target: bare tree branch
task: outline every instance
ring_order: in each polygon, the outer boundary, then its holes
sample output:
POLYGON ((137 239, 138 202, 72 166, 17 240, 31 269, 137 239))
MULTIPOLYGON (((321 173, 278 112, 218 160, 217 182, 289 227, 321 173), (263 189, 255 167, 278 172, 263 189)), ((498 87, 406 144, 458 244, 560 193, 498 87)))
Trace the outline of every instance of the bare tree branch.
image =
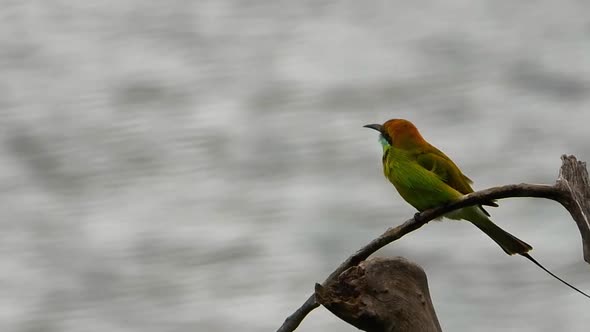
MULTIPOLYGON (((522 183, 495 187, 468 194, 459 200, 449 204, 424 211, 417 214, 400 225, 389 229, 377 238, 373 240, 348 258, 323 282, 322 286, 326 287, 336 280, 339 275, 349 268, 356 265, 384 246, 421 227, 430 221, 454 210, 469 206, 481 204, 490 200, 514 197, 530 197, 551 199, 560 203, 568 210, 577 224, 582 237, 584 260, 590 264, 590 182, 585 162, 578 162, 575 156, 562 155, 562 164, 557 181, 555 185, 532 184, 522 183)), ((319 306, 312 294, 299 309, 287 318, 277 332, 290 332, 295 330, 307 314, 319 306)))
POLYGON ((563 155, 561 158, 563 163, 555 187, 562 190, 564 197, 560 202, 570 213, 577 224, 582 238, 584 260, 590 264, 590 182, 588 173, 585 162, 577 161, 574 156, 567 156, 563 155))

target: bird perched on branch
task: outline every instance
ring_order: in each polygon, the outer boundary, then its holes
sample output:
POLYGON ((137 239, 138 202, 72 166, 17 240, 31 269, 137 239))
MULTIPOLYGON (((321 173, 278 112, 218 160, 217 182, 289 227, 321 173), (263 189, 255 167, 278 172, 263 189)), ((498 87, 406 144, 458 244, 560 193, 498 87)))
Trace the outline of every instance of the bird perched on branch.
MULTIPOLYGON (((384 175, 395 187, 403 199, 420 211, 450 203, 473 191, 471 186, 472 182, 457 166, 448 156, 425 140, 411 121, 400 119, 391 119, 382 124, 371 124, 363 126, 380 132, 379 140, 383 149, 383 155, 382 159, 384 175)), ((489 213, 480 205, 462 208, 448 213, 445 217, 458 220, 466 220, 472 223, 492 239, 509 255, 519 254, 530 260, 545 271, 568 286, 588 297, 589 296, 555 275, 540 264, 527 253, 533 248, 528 244, 505 231, 491 221, 489 213)), ((497 206, 494 201, 484 202, 484 205, 497 206)))

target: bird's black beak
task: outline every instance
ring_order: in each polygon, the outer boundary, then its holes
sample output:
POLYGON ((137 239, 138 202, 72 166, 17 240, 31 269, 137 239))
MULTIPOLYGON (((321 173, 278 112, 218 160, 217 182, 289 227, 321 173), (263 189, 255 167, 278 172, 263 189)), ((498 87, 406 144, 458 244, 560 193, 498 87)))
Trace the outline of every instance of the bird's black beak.
POLYGON ((383 125, 377 124, 369 124, 362 127, 374 129, 375 130, 381 132, 382 126, 383 125))

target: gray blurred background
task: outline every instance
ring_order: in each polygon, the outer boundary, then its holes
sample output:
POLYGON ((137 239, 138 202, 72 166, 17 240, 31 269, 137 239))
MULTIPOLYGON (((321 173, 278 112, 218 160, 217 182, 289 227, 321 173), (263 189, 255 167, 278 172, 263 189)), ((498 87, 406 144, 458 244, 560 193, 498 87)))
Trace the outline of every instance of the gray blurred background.
MULTIPOLYGON (((590 78, 590 3, 582 1, 252 1, 201 0, 195 1, 46 1, 0 0, 0 331, 273 331, 344 258, 390 226, 398 224, 415 213, 382 176, 377 135, 361 125, 402 117, 414 121, 425 137, 453 158, 475 182, 476 189, 517 182, 554 183, 563 153, 569 153, 589 162, 590 78)), ((434 304, 444 331, 588 331, 588 300, 557 282, 523 258, 509 257, 473 226, 464 222, 432 223, 382 250, 379 255, 401 255, 422 265, 427 272, 434 304)), ((590 267, 582 261, 580 239, 576 226, 562 206, 546 200, 510 199, 491 211, 498 224, 534 246, 534 257, 583 290, 590 291, 590 267)), ((299 331, 357 331, 321 308, 308 315, 299 331)))

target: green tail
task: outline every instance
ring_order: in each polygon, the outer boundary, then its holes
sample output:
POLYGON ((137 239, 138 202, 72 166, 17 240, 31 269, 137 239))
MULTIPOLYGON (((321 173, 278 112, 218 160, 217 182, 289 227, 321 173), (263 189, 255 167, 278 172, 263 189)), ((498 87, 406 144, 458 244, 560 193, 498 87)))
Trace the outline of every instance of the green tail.
POLYGON ((491 238, 509 255, 519 254, 532 262, 547 273, 559 281, 586 297, 590 298, 590 295, 582 291, 559 277, 543 266, 527 253, 528 251, 533 250, 531 246, 495 225, 485 214, 483 210, 478 207, 469 207, 460 210, 456 213, 446 216, 453 219, 465 219, 471 222, 491 238))
POLYGON ((509 255, 520 254, 524 254, 533 249, 532 246, 517 238, 504 230, 495 224, 477 207, 472 207, 464 209, 464 218, 470 221, 492 239, 509 255))

